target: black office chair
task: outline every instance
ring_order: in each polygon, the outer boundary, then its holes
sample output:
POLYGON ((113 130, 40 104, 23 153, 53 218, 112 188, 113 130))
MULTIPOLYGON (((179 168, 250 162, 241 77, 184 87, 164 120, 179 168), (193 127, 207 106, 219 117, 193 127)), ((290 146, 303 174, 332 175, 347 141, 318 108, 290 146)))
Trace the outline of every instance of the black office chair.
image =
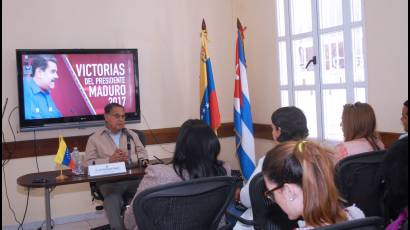
POLYGON ((134 129, 129 129, 131 130, 137 134, 140 140, 144 147, 146 146, 146 138, 144 132, 140 130, 134 129))
MULTIPOLYGON (((103 201, 104 201, 104 197, 97 185, 96 182, 90 182, 90 189, 92 197, 92 201, 98 200, 103 201)), ((134 129, 129 129, 131 130, 137 134, 140 140, 144 147, 146 146, 146 140, 144 132, 134 129)), ((130 203, 133 197, 126 194, 123 197, 124 205, 122 211, 125 211, 125 208, 128 203, 130 203)), ((92 230, 110 230, 110 225, 108 224, 106 225, 100 226, 93 228, 89 229, 92 230)), ((98 205, 97 207, 96 205, 96 210, 103 210, 103 205, 98 205)))
POLYGON ((383 218, 375 216, 371 217, 367 217, 365 218, 348 221, 332 225, 316 228, 314 229, 319 230, 383 230, 385 229, 384 220, 383 218))
POLYGON ((253 226, 255 230, 263 229, 264 230, 288 230, 293 229, 297 227, 297 221, 289 220, 287 214, 275 203, 274 203, 269 199, 264 196, 264 194, 267 189, 264 182, 262 173, 257 173, 253 178, 250 183, 249 187, 250 197, 253 215, 253 220, 247 220, 236 216, 231 213, 226 213, 231 217, 236 219, 243 224, 253 226))
MULTIPOLYGON (((237 177, 223 176, 209 177, 196 179, 180 182, 172 183, 154 187, 141 192, 135 199, 133 203, 133 209, 139 230, 216 230, 229 203, 233 197, 237 181, 237 177)), ((225 226, 219 229, 226 229, 225 226)))
POLYGON ((282 230, 293 229, 298 226, 296 220, 290 220, 285 212, 275 203, 274 203, 269 199, 264 196, 264 194, 267 189, 263 178, 263 174, 261 172, 255 176, 255 180, 251 183, 250 192, 252 207, 253 217, 256 224, 255 230, 259 229, 268 230, 282 230))
POLYGON ((336 166, 335 180, 338 188, 343 198, 347 201, 346 206, 354 204, 362 210, 365 214, 365 216, 377 216, 384 217, 384 209, 382 201, 382 185, 381 178, 379 174, 379 168, 385 154, 385 150, 363 153, 347 157, 338 162, 336 166))

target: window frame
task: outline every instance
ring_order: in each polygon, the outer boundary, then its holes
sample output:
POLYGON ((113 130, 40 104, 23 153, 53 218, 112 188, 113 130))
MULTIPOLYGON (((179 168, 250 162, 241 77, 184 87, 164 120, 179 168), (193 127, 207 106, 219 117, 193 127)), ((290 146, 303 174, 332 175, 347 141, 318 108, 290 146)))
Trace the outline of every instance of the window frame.
POLYGON ((327 28, 321 29, 319 22, 319 0, 311 0, 312 27, 312 31, 293 35, 291 25, 291 3, 287 0, 276 0, 275 9, 276 39, 275 44, 278 48, 276 49, 277 65, 277 73, 279 85, 279 93, 281 100, 281 105, 284 106, 282 96, 282 92, 287 90, 288 100, 288 105, 295 105, 295 92, 301 90, 314 90, 316 93, 316 113, 317 121, 316 125, 317 131, 317 137, 312 138, 332 143, 339 142, 341 140, 325 139, 324 106, 322 94, 324 90, 333 89, 346 89, 346 102, 351 103, 355 102, 355 88, 365 88, 365 103, 368 99, 368 83, 367 50, 364 17, 364 0, 359 0, 361 5, 361 20, 352 22, 351 12, 352 8, 351 5, 354 0, 342 0, 342 8, 343 24, 327 28), (321 53, 321 36, 333 32, 342 32, 343 36, 344 50, 344 59, 345 81, 344 83, 323 84, 322 79, 323 74, 320 60, 322 60, 321 53), (292 41, 309 37, 313 37, 313 49, 318 61, 314 68, 314 73, 315 85, 295 85, 293 66, 294 68, 293 45, 292 41), (362 50, 364 77, 363 82, 354 82, 353 55, 353 44, 352 31, 356 28, 361 28, 362 32, 362 50), (280 51, 279 46, 280 42, 285 42, 286 52, 286 65, 287 85, 281 85, 280 60, 280 51), (279 36, 280 29, 278 17, 278 1, 282 1, 284 9, 284 36, 279 36))

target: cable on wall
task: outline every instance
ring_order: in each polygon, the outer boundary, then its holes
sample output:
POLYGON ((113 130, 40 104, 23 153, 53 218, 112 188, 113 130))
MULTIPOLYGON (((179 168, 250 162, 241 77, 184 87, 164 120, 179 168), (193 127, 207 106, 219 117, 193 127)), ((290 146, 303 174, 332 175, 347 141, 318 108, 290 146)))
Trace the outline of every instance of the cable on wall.
POLYGON ((23 230, 23 226, 25 219, 28 207, 29 200, 30 194, 30 187, 28 187, 26 203, 25 211, 24 212, 22 221, 19 225, 18 230, 21 228, 23 230))
POLYGON ((8 204, 8 206, 12 213, 14 218, 15 222, 19 224, 19 226, 22 225, 21 222, 17 220, 15 211, 14 210, 11 206, 10 200, 8 194, 8 190, 7 186, 5 170, 5 166, 3 164, 2 168, 3 172, 3 179, 5 187, 6 197, 8 204))
POLYGON ((141 113, 142 116, 144 121, 145 122, 147 126, 149 131, 153 138, 155 143, 161 147, 161 149, 162 149, 167 152, 172 154, 175 153, 167 149, 161 144, 160 144, 158 140, 154 134, 151 128, 144 115, 141 113))
MULTIPOLYGON (((14 209, 12 208, 10 200, 8 194, 8 189, 7 185, 5 167, 10 160, 13 153, 14 152, 9 149, 8 150, 7 144, 4 144, 4 154, 8 153, 8 155, 7 159, 2 161, 2 171, 5 190, 7 202, 8 202, 8 206, 12 214, 15 221, 18 225, 18 230, 23 229, 23 226, 27 212, 28 208, 30 193, 30 188, 28 188, 27 193, 26 204, 25 209, 22 220, 21 222, 17 220, 16 214, 14 209)), ((14 145, 14 150, 15 150, 17 146, 16 137, 13 128, 11 124, 10 119, 14 111, 15 111, 20 107, 16 106, 11 111, 8 117, 8 123, 10 128, 12 132, 14 145)), ((8 98, 6 98, 6 102, 2 110, 2 121, 4 116, 5 112, 7 106, 8 98)), ((5 136, 3 129, 2 130, 2 137, 3 143, 6 143, 5 136)))
MULTIPOLYGON (((12 132, 14 145, 14 150, 15 150, 17 146, 16 137, 10 121, 11 116, 16 109, 18 109, 18 105, 11 110, 11 111, 8 117, 8 123, 10 128, 12 132)), ((7 144, 4 144, 5 148, 5 153, 8 153, 8 155, 7 159, 2 161, 2 166, 4 167, 10 160, 12 156, 13 152, 12 150, 11 152, 9 148, 8 150, 7 144)), ((6 143, 5 138, 5 136, 3 130, 2 131, 2 135, 3 143, 6 143)))
POLYGON ((36 164, 38 174, 40 172, 39 168, 38 159, 37 144, 36 134, 36 130, 32 131, 34 132, 34 149, 36 164))

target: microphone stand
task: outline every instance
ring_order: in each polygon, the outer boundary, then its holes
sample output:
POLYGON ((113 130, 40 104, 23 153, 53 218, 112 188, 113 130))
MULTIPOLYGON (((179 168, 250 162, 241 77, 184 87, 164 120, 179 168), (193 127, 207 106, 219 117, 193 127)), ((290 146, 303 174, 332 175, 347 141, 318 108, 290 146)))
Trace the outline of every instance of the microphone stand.
MULTIPOLYGON (((134 168, 134 163, 132 162, 131 153, 131 145, 130 141, 132 138, 134 142, 134 140, 130 133, 129 135, 128 129, 127 131, 124 127, 124 132, 127 136, 127 144, 128 156, 128 160, 127 169, 131 169, 134 168)), ((141 161, 137 152, 135 152, 137 157, 137 167, 140 168, 142 167, 141 161)))
POLYGON ((132 169, 133 167, 133 163, 131 157, 131 151, 130 136, 128 132, 126 132, 127 138, 127 143, 128 157, 128 161, 126 167, 127 165, 127 169, 132 169))

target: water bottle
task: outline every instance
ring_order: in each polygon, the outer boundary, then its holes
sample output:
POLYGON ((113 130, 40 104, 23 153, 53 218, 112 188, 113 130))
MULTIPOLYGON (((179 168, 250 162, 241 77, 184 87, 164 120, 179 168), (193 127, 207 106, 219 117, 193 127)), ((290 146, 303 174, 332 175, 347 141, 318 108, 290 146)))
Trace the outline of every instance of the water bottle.
POLYGON ((84 173, 83 170, 81 159, 81 157, 79 151, 77 147, 74 147, 73 149, 72 156, 74 163, 74 169, 72 170, 73 174, 78 175, 82 175, 84 173))

